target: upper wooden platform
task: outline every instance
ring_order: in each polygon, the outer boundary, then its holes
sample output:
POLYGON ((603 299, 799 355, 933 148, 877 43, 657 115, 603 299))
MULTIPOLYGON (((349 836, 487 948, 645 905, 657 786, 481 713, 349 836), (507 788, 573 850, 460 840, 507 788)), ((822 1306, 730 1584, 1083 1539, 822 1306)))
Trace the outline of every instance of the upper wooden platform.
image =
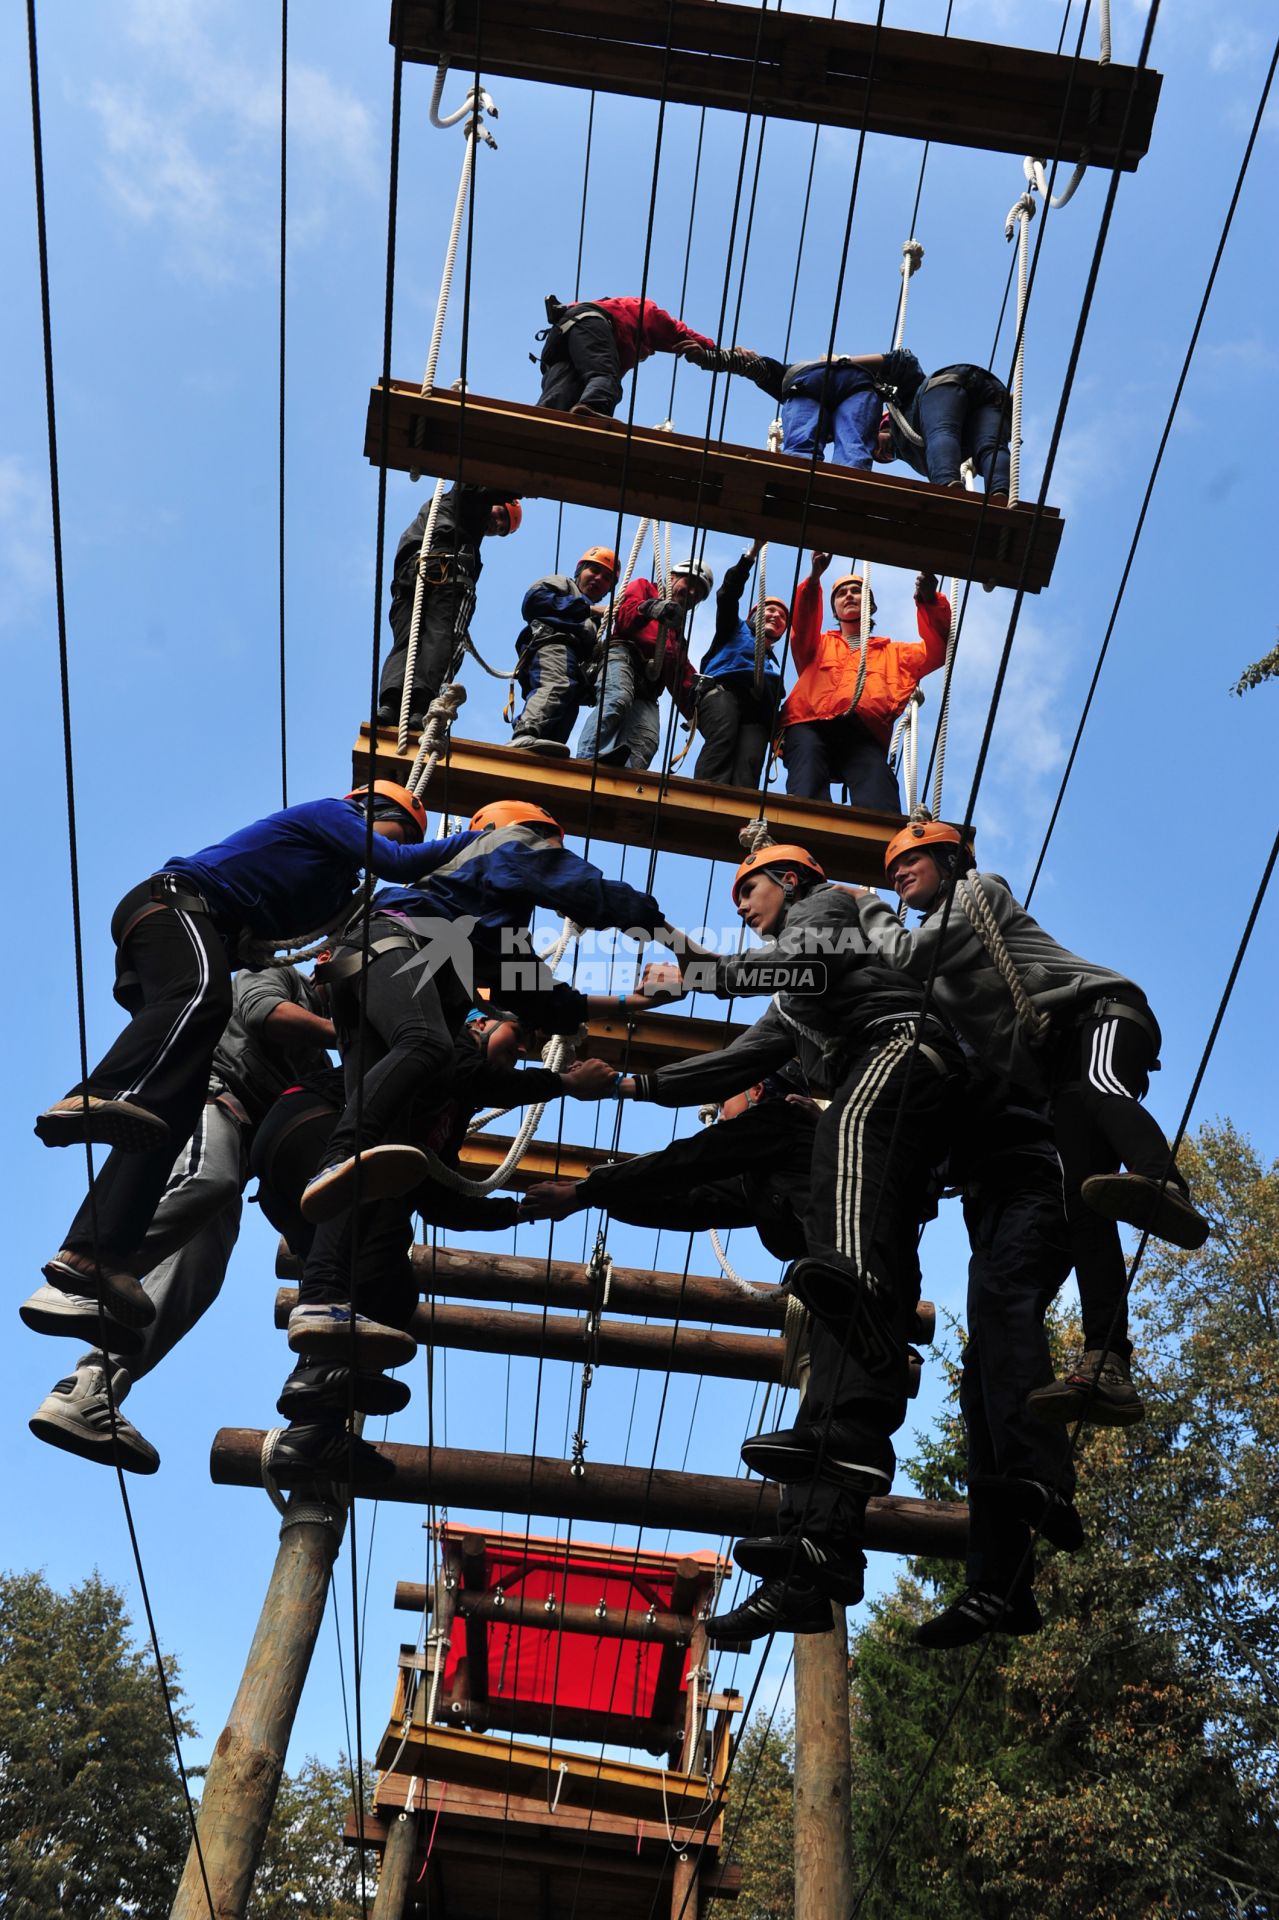
MULTIPOLYGON (((757 793, 651 771, 612 770, 585 760, 555 761, 454 735, 424 797, 427 807, 466 817, 491 800, 516 798, 548 808, 566 833, 645 851, 650 848, 726 862, 729 869, 711 907, 731 914, 730 877, 742 858, 737 831, 762 812, 777 843, 801 844, 813 853, 831 879, 882 887, 885 848, 905 823, 902 816, 822 801, 801 799, 770 790, 761 809, 757 793)), ((417 750, 398 756, 394 729, 377 730, 377 778, 406 778, 417 750)), ((354 783, 363 784, 370 776, 370 732, 364 724, 353 749, 354 783)), ((633 884, 643 885, 642 871, 633 884)))
POLYGON ((1134 169, 1148 149, 1162 77, 1151 71, 960 39, 865 24, 704 0, 510 0, 399 0, 392 8, 391 37, 406 59, 434 63, 444 54, 460 69, 616 93, 689 103, 867 131, 1045 158, 1057 150, 1072 163, 1085 154, 1094 165, 1134 169))
MULTIPOLYGON (((365 455, 374 465, 381 463, 385 404, 385 464, 391 468, 476 483, 527 497, 544 497, 616 515, 620 510, 730 534, 850 555, 889 565, 1039 592, 1049 583, 1064 524, 1055 508, 985 506, 981 497, 876 470, 865 472, 740 445, 585 418, 510 401, 440 390, 424 394, 416 383, 392 382, 388 393, 372 388, 366 424, 365 455)), ((770 405, 761 395, 761 440, 770 405)))

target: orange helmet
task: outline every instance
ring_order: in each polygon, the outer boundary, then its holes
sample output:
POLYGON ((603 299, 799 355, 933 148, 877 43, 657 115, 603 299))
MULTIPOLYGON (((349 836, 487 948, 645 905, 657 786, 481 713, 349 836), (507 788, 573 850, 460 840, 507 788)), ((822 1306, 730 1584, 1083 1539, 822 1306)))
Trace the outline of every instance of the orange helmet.
POLYGON ((549 828, 562 838, 563 830, 550 814, 534 804, 515 800, 491 802, 478 810, 470 819, 469 826, 473 831, 524 823, 541 824, 549 828))
POLYGON ((943 821, 913 821, 891 839, 885 851, 885 874, 890 878, 894 862, 903 854, 931 845, 943 845, 962 849, 971 859, 971 847, 966 847, 959 830, 943 821))
POLYGON ((376 780, 371 787, 363 786, 348 793, 345 798, 363 803, 372 796, 377 813, 377 801, 392 804, 408 817, 416 831, 416 837, 419 842, 425 839, 427 815, 422 801, 402 785, 387 780, 376 780))
POLYGON ((518 529, 521 524, 523 516, 521 503, 519 499, 513 498, 507 500, 494 503, 505 510, 508 520, 507 532, 512 533, 518 529))
POLYGON ((616 580, 619 571, 617 557, 614 551, 601 546, 593 546, 587 548, 578 561, 577 568, 589 563, 608 573, 612 580, 616 580))
MULTIPOLYGON (((781 609, 789 627, 791 615, 790 608, 787 602, 779 596, 765 595, 764 607, 775 606, 781 609)), ((755 602, 750 608, 748 614, 748 620, 753 620, 758 608, 759 603, 755 602)))
POLYGON ((805 870, 818 880, 824 881, 826 877, 824 871, 812 855, 804 848, 790 844, 764 846, 748 855, 738 868, 734 878, 732 896, 734 904, 738 904, 741 883, 752 873, 776 867, 793 867, 805 870))
MULTIPOLYGON (((839 577, 829 589, 829 603, 833 614, 836 596, 841 588, 851 583, 865 591, 865 583, 862 574, 850 573, 839 577)), ((877 608, 873 590, 869 594, 869 611, 872 618, 876 614, 877 608)))

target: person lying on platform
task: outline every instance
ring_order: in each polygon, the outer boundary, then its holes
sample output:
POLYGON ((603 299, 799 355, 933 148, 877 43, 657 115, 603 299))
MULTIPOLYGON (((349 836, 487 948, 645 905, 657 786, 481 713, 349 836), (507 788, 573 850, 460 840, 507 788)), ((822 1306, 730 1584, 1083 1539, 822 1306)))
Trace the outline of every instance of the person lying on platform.
POLYGON ((837 625, 821 631, 822 578, 832 556, 814 551, 809 576, 800 583, 793 616, 792 647, 798 679, 781 708, 781 752, 787 771, 787 794, 805 798, 828 799, 832 783, 843 783, 851 805, 896 813, 901 811, 897 781, 886 760, 893 726, 923 678, 943 666, 950 632, 950 606, 931 573, 917 576, 914 593, 920 641, 898 642, 874 633, 875 599, 870 593, 868 620, 863 607, 864 582, 858 574, 841 575, 831 590, 830 605, 837 625))
POLYGON ((930 1204, 930 1174, 946 1150, 952 1094, 965 1069, 949 1030, 924 1010, 922 989, 872 956, 857 924, 858 902, 827 882, 818 862, 801 846, 762 847, 739 866, 732 891, 737 912, 766 943, 735 958, 716 959, 676 932, 668 937, 678 963, 646 968, 645 989, 678 990, 681 983, 724 996, 768 992, 774 999, 763 1017, 725 1049, 623 1079, 618 1094, 670 1106, 727 1098, 796 1060, 812 1093, 829 1101, 814 1131, 804 1256, 790 1270, 787 1284, 825 1332, 812 1343, 809 1387, 798 1425, 750 1442, 750 1465, 789 1484, 778 1533, 739 1542, 734 1558, 763 1582, 739 1607, 711 1622, 712 1637, 744 1639, 777 1630, 812 1632, 830 1629, 830 1601, 853 1605, 862 1594, 864 1520, 867 1497, 889 1492, 896 1464, 891 1437, 905 1418, 909 1380, 908 1342, 919 1297, 918 1228, 930 1204))
POLYGON ((924 375, 917 358, 905 348, 863 355, 837 355, 787 364, 771 358, 735 350, 707 352, 695 348, 686 355, 697 364, 741 373, 779 403, 783 434, 782 452, 822 460, 833 442, 835 465, 864 471, 872 465, 884 397, 894 394, 899 404, 908 402, 924 375))
POLYGON ((666 596, 653 580, 632 580, 617 602, 604 665, 598 684, 597 707, 587 720, 577 745, 577 757, 612 766, 645 769, 651 764, 660 742, 659 692, 664 686, 685 718, 693 717, 696 677, 689 663, 687 625, 695 608, 708 597, 714 586, 713 574, 706 564, 690 559, 672 568, 666 596))
POLYGON ((990 1631, 1027 1636, 1043 1624, 1033 1591, 1032 1531, 1064 1551, 1083 1545, 1083 1527, 1074 1504, 1075 1474, 1068 1428, 1039 1421, 1026 1408, 1027 1397, 1052 1382, 1054 1370, 1044 1321, 1048 1308, 1071 1270, 1072 1252, 1063 1199, 1061 1167, 1047 1109, 990 1076, 972 1049, 964 1048, 971 1074, 952 1128, 950 1150, 937 1184, 960 1192, 971 1249, 959 1398, 966 1439, 966 1465, 970 1522, 966 1588, 945 1609, 915 1629, 915 1643, 934 1650, 968 1645, 990 1631))
POLYGON ((970 458, 992 504, 1007 504, 1010 469, 1011 397, 1006 387, 987 368, 965 363, 942 368, 921 383, 912 398, 891 402, 881 416, 872 456, 877 465, 903 461, 934 484, 962 491, 961 465, 970 458))
POLYGON ((755 1084, 718 1102, 718 1123, 654 1152, 596 1168, 584 1180, 548 1182, 530 1187, 519 1207, 522 1220, 561 1220, 589 1207, 599 1207, 624 1224, 692 1232, 712 1228, 755 1227, 766 1249, 779 1259, 794 1260, 805 1252, 802 1221, 808 1204, 809 1173, 819 1109, 799 1087, 798 1077, 770 1073, 755 1084))
POLYGON ((781 673, 773 650, 787 632, 791 612, 785 600, 766 595, 763 610, 764 649, 761 681, 756 683, 755 666, 758 647, 757 606, 752 606, 745 621, 740 616, 740 602, 749 573, 763 543, 759 538, 728 570, 716 598, 716 623, 713 641, 702 661, 696 695, 697 725, 705 740, 694 770, 696 778, 749 789, 757 789, 773 735, 781 692, 781 673))
POLYGON ((715 342, 691 329, 648 298, 621 296, 564 304, 553 295, 546 298, 548 327, 536 336, 543 342, 540 360, 542 388, 537 405, 544 408, 568 411, 577 415, 611 419, 622 397, 622 377, 657 351, 687 357, 691 348, 716 352, 715 342))
POLYGON ((131 1015, 129 1025, 84 1082, 37 1118, 35 1132, 48 1147, 97 1142, 113 1147, 44 1276, 57 1290, 99 1298, 112 1319, 137 1330, 153 1321, 156 1308, 135 1273, 141 1248, 165 1188, 178 1147, 193 1136, 202 1114, 214 1052, 232 1011, 232 970, 242 959, 242 943, 283 944, 336 921, 350 905, 366 856, 372 812, 371 871, 383 879, 415 880, 449 857, 450 843, 424 842, 426 810, 406 789, 379 780, 373 789, 296 805, 259 820, 190 856, 172 858, 122 898, 111 921, 116 950, 115 996, 131 1015))
POLYGON ((499 491, 457 482, 440 497, 428 554, 420 555, 431 507, 430 496, 398 542, 391 583, 389 617, 394 642, 382 668, 377 716, 378 726, 398 726, 403 699, 419 565, 423 582, 422 605, 410 700, 409 729, 418 733, 441 686, 456 673, 475 608, 476 583, 482 570, 481 545, 487 536, 503 537, 517 530, 522 520, 521 502, 499 491))
POLYGON ((610 595, 618 575, 616 553, 604 546, 592 546, 582 555, 572 576, 556 575, 542 577, 529 588, 522 603, 523 626, 517 642, 517 679, 526 700, 513 725, 512 747, 554 757, 568 757, 567 743, 581 707, 591 700, 591 674, 604 611, 595 604, 610 595))
POLYGON ((937 1010, 994 1073, 1035 1098, 1047 1100, 1064 1177, 1065 1202, 1082 1313, 1085 1353, 1064 1379, 1031 1391, 1026 1404, 1041 1419, 1125 1425, 1142 1419, 1143 1405, 1131 1378, 1125 1262, 1116 1222, 1126 1223, 1188 1250, 1203 1246, 1211 1228, 1194 1207, 1161 1128, 1141 1103, 1158 1060, 1160 1030, 1141 989, 1127 977, 1068 952, 1043 930, 995 874, 978 873, 956 827, 919 820, 894 837, 886 851, 886 875, 902 901, 924 917, 912 933, 870 889, 851 889, 870 948, 902 978, 929 979, 937 1010))
POLYGON ((253 1141, 281 1093, 300 1078, 333 1074, 327 1048, 335 1043, 325 988, 290 965, 240 971, 233 985, 233 1012, 214 1053, 203 1109, 195 1131, 178 1156, 135 1263, 155 1316, 142 1331, 101 1314, 96 1298, 41 1285, 18 1310, 25 1325, 40 1333, 75 1337, 91 1346, 45 1398, 28 1424, 36 1437, 90 1460, 148 1474, 159 1468, 160 1454, 119 1409, 124 1396, 186 1336, 218 1297, 238 1234, 253 1141), (114 1434, 105 1377, 109 1368, 116 1412, 114 1434))

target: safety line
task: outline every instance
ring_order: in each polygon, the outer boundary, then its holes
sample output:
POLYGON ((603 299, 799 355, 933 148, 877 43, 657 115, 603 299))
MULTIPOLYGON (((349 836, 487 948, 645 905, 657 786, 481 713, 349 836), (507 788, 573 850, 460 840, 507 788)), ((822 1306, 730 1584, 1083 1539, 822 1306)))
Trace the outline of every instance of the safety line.
POLYGON ((279 225, 278 404, 278 547, 279 709, 281 781, 281 808, 288 807, 286 662, 285 483, 287 191, 288 0, 281 0, 280 33, 280 160, 279 225))

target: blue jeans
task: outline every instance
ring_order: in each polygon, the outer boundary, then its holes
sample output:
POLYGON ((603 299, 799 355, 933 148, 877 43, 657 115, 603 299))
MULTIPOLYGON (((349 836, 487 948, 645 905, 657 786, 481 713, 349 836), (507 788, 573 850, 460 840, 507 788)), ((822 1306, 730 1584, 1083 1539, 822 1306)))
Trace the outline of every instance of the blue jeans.
POLYGON ((820 366, 800 376, 782 402, 783 453, 810 455, 817 449, 821 458, 833 439, 835 465, 868 470, 883 404, 861 368, 820 366))
POLYGON ((598 703, 582 729, 575 755, 581 759, 595 759, 598 744, 599 760, 637 769, 648 769, 660 743, 660 720, 654 685, 646 678, 642 661, 631 646, 623 644, 610 647, 599 687, 598 703))
POLYGON ((988 492, 1008 492, 1010 465, 1010 422, 1000 384, 991 379, 988 392, 947 382, 923 387, 918 400, 919 425, 925 441, 925 457, 929 482, 950 486, 959 481, 962 461, 970 457, 988 492))

